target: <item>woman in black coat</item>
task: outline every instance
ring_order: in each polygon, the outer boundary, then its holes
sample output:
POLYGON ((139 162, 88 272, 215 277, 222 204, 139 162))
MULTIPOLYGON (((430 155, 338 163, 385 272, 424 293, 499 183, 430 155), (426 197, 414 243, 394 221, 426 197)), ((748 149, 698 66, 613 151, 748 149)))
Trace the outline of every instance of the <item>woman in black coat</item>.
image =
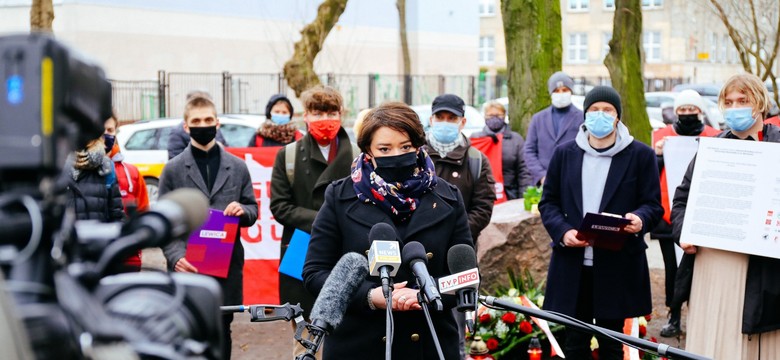
POLYGON ((68 188, 67 207, 74 209, 77 220, 97 220, 105 222, 120 221, 124 219, 124 210, 120 193, 117 183, 112 162, 105 154, 104 143, 101 139, 91 141, 86 148, 70 156, 68 160, 65 174, 68 178, 68 188))
MULTIPOLYGON (((446 252, 455 244, 467 244, 473 247, 462 197, 455 187, 436 177, 433 164, 423 147, 425 136, 417 115, 406 105, 399 103, 386 103, 368 113, 358 138, 358 144, 362 152, 353 164, 352 176, 335 182, 326 189, 324 204, 315 220, 303 273, 306 289, 317 295, 337 261, 347 252, 366 253, 372 244, 368 237, 371 227, 380 222, 392 225, 402 246, 411 241, 421 242, 428 253, 428 270, 434 278, 449 275, 446 252)), ((385 305, 379 278, 367 276, 349 303, 343 322, 325 340, 323 359, 378 359, 384 357, 385 305)), ((392 293, 394 324, 393 359, 437 359, 437 353, 417 297, 418 290, 411 285, 416 282, 409 268, 405 263, 394 278, 395 288, 392 293)), ((430 311, 446 359, 459 359, 457 327, 451 311, 455 304, 454 296, 443 295, 444 312, 430 311)))

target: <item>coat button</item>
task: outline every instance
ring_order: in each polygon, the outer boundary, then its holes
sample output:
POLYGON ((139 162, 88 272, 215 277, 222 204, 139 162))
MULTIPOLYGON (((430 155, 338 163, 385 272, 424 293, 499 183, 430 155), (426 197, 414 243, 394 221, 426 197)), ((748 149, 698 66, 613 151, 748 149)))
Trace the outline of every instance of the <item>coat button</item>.
POLYGON ((419 334, 415 334, 417 333, 411 335, 411 341, 414 342, 418 342, 420 338, 419 334))
POLYGON ((452 175, 454 178, 458 178, 459 177, 459 173, 456 171, 452 173, 452 175))
POLYGON ((428 252, 426 255, 429 260, 433 258, 433 254, 432 252, 428 252))
POLYGON ((304 157, 302 157, 302 161, 304 162, 308 160, 307 159, 304 155, 304 157))
POLYGON ((369 250, 366 250, 365 253, 366 256, 370 255, 369 254, 369 250))
POLYGON ((308 169, 306 169, 305 172, 305 174, 308 174, 306 175, 310 174, 310 170, 308 169))
POLYGON ((386 336, 383 336, 382 338, 382 342, 386 342, 386 336))

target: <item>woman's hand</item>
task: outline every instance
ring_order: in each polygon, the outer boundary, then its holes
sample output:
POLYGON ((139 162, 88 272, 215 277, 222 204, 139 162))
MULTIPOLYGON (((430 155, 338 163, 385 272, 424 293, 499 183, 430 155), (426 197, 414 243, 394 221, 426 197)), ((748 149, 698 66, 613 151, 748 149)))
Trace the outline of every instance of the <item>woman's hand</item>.
POLYGON ((643 226, 643 223, 640 217, 632 213, 626 213, 625 218, 631 221, 631 223, 625 227, 625 230, 630 233, 637 233, 641 231, 643 226))
POLYGON ((408 288, 406 286, 407 282, 403 282, 394 285, 394 289, 392 293, 392 310, 399 311, 420 310, 422 309, 418 301, 418 296, 419 290, 408 288))
POLYGON ((566 247, 584 247, 590 245, 587 241, 580 240, 576 238, 578 231, 573 228, 565 233, 562 239, 563 242, 566 247))
POLYGON ((683 249, 684 253, 689 254, 694 254, 697 252, 697 248, 695 245, 687 243, 680 243, 680 247, 683 249))

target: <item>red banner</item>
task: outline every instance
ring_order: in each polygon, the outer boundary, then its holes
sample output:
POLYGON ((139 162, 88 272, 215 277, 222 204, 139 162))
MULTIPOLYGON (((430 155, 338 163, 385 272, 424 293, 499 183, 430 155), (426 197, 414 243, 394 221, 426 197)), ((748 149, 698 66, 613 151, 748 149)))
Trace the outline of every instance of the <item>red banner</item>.
POLYGON ((258 206, 258 219, 251 227, 241 228, 241 239, 245 253, 245 260, 243 276, 244 282, 243 290, 244 304, 279 304, 278 281, 278 271, 280 252, 280 245, 283 227, 273 219, 270 209, 270 186, 272 169, 276 154, 281 147, 260 147, 256 148, 227 148, 229 152, 241 158, 245 161, 251 177, 253 189, 258 206))
POLYGON ((495 181, 496 204, 501 203, 506 201, 506 196, 504 190, 502 164, 502 152, 503 134, 496 134, 497 142, 494 142, 493 138, 488 136, 484 137, 470 139, 472 146, 487 156, 489 160, 495 181))

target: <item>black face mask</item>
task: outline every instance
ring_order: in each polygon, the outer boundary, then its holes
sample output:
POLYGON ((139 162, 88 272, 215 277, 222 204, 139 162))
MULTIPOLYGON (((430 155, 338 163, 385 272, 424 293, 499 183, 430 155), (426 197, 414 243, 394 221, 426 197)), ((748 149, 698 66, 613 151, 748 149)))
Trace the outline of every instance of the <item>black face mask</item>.
POLYGON ((105 153, 109 154, 114 145, 115 141, 115 136, 113 135, 108 134, 104 134, 105 153))
POLYGON ((190 127, 190 136, 194 141, 203 146, 205 146, 215 139, 217 131, 216 125, 212 126, 204 127, 190 127))
POLYGON ((704 127, 703 123, 699 119, 699 114, 687 114, 685 115, 678 115, 678 121, 675 123, 674 128, 677 134, 686 136, 697 135, 703 131, 704 127))
POLYGON ((375 172, 387 182, 389 183, 402 182, 410 178, 414 173, 417 167, 417 152, 410 152, 401 155, 380 157, 374 157, 376 164, 375 172))

